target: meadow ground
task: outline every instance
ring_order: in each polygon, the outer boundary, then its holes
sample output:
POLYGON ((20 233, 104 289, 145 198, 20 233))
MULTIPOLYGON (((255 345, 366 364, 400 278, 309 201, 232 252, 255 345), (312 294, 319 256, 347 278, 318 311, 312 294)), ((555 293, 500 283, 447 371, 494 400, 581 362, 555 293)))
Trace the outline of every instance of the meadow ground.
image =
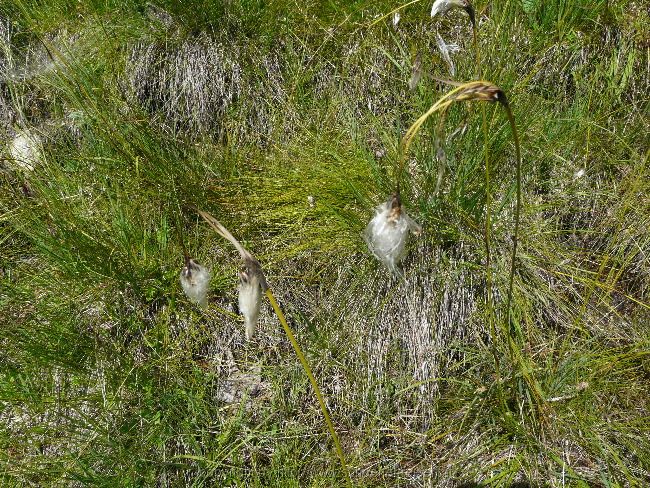
POLYGON ((650 170, 649 166, 650 18, 644 1, 561 0, 476 1, 477 44, 468 15, 460 8, 430 18, 430 1, 284 1, 4 0, 0 6, 0 478, 1 486, 345 486, 346 479, 310 383, 271 307, 265 300, 254 340, 246 341, 237 298, 239 259, 233 247, 198 217, 196 207, 216 216, 259 260, 326 398, 354 486, 650 486, 650 170), (508 305, 517 191, 515 147, 507 117, 498 103, 459 102, 424 122, 398 175, 402 138, 412 123, 451 88, 435 78, 466 82, 480 77, 506 93, 521 138, 522 201, 512 299, 508 305), (391 273, 369 253, 362 234, 378 206, 395 190, 398 177, 405 210, 424 230, 410 240, 401 273, 391 273), (206 309, 185 297, 179 282, 184 249, 212 272, 206 309))

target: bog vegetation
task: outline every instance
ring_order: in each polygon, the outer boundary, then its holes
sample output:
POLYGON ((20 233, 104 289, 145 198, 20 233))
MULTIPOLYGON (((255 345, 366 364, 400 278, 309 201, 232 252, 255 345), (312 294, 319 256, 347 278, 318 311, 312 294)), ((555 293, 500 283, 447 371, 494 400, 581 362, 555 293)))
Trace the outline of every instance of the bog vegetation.
POLYGON ((650 18, 644 2, 634 0, 514 1, 284 1, 236 0, 223 2, 7 0, 0 5, 0 478, 1 486, 642 486, 650 483, 650 170, 649 166, 650 18))

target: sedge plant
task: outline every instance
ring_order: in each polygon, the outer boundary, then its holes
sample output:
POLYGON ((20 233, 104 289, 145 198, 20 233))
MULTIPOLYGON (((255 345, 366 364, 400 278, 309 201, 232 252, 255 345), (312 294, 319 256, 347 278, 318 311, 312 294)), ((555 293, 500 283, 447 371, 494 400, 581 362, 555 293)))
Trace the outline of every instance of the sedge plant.
POLYGON ((252 338, 260 311, 262 294, 267 297, 308 378, 318 402, 327 427, 334 443, 347 486, 351 488, 352 484, 344 453, 323 396, 307 359, 296 339, 295 335, 269 286, 259 261, 247 250, 238 241, 220 222, 207 212, 198 210, 199 215, 208 223, 213 230, 226 239, 237 249, 243 262, 243 268, 240 272, 239 301, 240 310, 244 316, 247 340, 252 338))
MULTIPOLYGON (((404 210, 400 195, 400 170, 395 172, 397 178, 396 190, 386 201, 378 206, 374 216, 366 228, 365 239, 372 254, 385 264, 392 273, 399 275, 398 263, 405 256, 407 239, 410 231, 418 235, 422 229, 404 210)), ((466 11, 472 24, 475 55, 478 77, 481 78, 481 68, 475 10, 470 0, 436 0, 431 7, 431 17, 444 14, 455 8, 460 8, 466 11)), ((438 193, 444 175, 446 159, 440 136, 442 134, 445 119, 444 110, 437 129, 438 138, 436 145, 439 167, 435 193, 438 193)), ((491 311, 490 244, 490 206, 488 201, 486 212, 485 242, 487 259, 486 266, 488 289, 488 307, 491 311)), ((413 64, 412 74, 409 83, 409 89, 414 90, 422 76, 421 53, 418 53, 413 64)), ((443 57, 447 62, 453 77, 455 68, 449 53, 455 47, 446 44, 442 37, 437 33, 437 42, 443 57)), ((485 108, 482 107, 485 142, 486 185, 489 192, 489 164, 487 146, 488 138, 485 108)), ((416 1, 404 4, 378 19, 373 25, 392 14, 398 15, 400 10, 416 1)), ((403 159, 398 161, 398 165, 403 165, 403 159)))
POLYGON ((400 182, 411 144, 424 123, 435 113, 440 113, 443 117, 449 107, 455 102, 470 101, 477 101, 498 102, 505 111, 510 125, 516 153, 516 201, 514 217, 513 243, 511 257, 511 262, 506 303, 507 324, 520 340, 521 332, 513 324, 511 314, 514 276, 516 269, 517 242, 519 231, 519 225, 521 206, 521 155, 519 138, 513 114, 505 93, 498 86, 486 81, 474 81, 460 84, 449 82, 457 86, 438 100, 422 115, 416 120, 406 132, 401 142, 396 177, 400 182))
MULTIPOLYGON (((475 81, 462 83, 446 82, 456 86, 437 101, 422 115, 415 121, 405 134, 400 145, 400 157, 397 163, 396 175, 398 183, 401 179, 411 144, 424 123, 435 113, 441 113, 441 122, 445 120, 446 112, 454 102, 475 101, 498 102, 503 108, 506 113, 511 130, 515 148, 515 172, 516 200, 514 216, 514 227, 512 237, 513 241, 506 302, 506 328, 501 331, 506 338, 511 359, 520 365, 520 369, 526 382, 530 386, 532 394, 537 398, 542 397, 539 386, 530 373, 530 368, 522 354, 523 337, 519 326, 512 316, 512 305, 514 278, 516 270, 516 261, 520 214, 522 202, 521 193, 521 155, 519 138, 512 110, 505 94, 498 86, 486 81, 475 81)), ((492 315, 491 285, 489 260, 486 264, 488 313, 490 334, 496 339, 496 329, 492 315)), ((493 342, 493 351, 498 381, 500 385, 500 365, 499 356, 496 349, 496 342, 493 342)), ((488 253, 490 248, 489 239, 490 220, 486 224, 485 242, 488 253)), ((486 155, 486 176, 489 182, 489 169, 486 155)), ((487 210, 487 219, 491 216, 487 210)))

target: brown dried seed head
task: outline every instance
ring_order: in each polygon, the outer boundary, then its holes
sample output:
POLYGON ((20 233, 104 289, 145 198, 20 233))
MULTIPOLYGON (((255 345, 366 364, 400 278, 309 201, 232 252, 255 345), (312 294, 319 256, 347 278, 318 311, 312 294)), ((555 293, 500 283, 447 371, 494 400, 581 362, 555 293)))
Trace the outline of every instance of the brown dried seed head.
POLYGON ((503 91, 497 86, 487 82, 476 82, 471 84, 456 94, 456 100, 461 101, 469 100, 467 101, 475 100, 493 102, 499 102, 503 104, 507 104, 507 100, 503 91))
POLYGON ((399 191, 393 193, 390 198, 390 204, 391 208, 395 209, 396 208, 401 208, 401 198, 399 192, 399 191))
POLYGON ((201 268, 199 264, 194 261, 193 259, 188 256, 185 256, 185 264, 181 272, 184 277, 188 279, 191 279, 194 272, 198 272, 201 268))
POLYGON ((242 267, 240 270, 239 275, 240 281, 243 283, 248 283, 250 280, 246 267, 242 267))
POLYGON ((261 266, 259 262, 256 258, 250 255, 244 259, 243 268, 240 274, 240 278, 245 277, 247 283, 255 277, 258 281, 263 292, 265 292, 269 287, 267 282, 263 271, 261 266))
POLYGON ((401 207, 396 207, 392 208, 388 216, 387 215, 387 220, 392 223, 394 223, 399 220, 399 219, 401 215, 402 211, 401 207))
POLYGON ((390 200, 390 211, 387 218, 390 222, 396 222, 400 217, 402 212, 402 208, 401 199, 399 194, 400 193, 396 192, 391 195, 390 200))

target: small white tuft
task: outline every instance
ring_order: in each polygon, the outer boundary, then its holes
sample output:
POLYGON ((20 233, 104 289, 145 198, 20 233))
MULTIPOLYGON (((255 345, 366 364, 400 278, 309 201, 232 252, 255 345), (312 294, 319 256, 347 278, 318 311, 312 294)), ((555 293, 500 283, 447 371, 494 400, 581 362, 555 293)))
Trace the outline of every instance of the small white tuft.
POLYGON ((9 150, 11 157, 18 168, 28 171, 33 171, 36 165, 43 160, 43 153, 42 142, 40 136, 31 130, 25 130, 17 134, 11 142, 9 146, 9 150))
POLYGON ((431 13, 431 18, 435 17, 438 13, 443 14, 447 12, 451 7, 451 2, 448 0, 435 0, 432 6, 431 13))
POLYGON ((251 340, 254 334, 260 311, 262 291, 260 280, 256 272, 251 272, 248 268, 240 272, 239 299, 239 309, 244 318, 246 339, 251 340))
POLYGON ((399 273, 398 264, 405 254, 409 230, 419 234, 421 227, 412 219, 408 216, 402 206, 398 195, 394 194, 388 201, 378 206, 375 215, 367 226, 365 233, 365 239, 371 252, 394 273, 399 273))
POLYGON ((447 44, 439 33, 436 33, 437 39, 437 45, 441 53, 442 57, 449 67, 449 71, 452 77, 455 76, 455 64, 451 58, 451 54, 458 52, 460 48, 457 44, 453 43, 447 44))
POLYGON ((395 12, 393 15, 393 25, 396 29, 401 19, 401 16, 399 12, 395 12))
POLYGON ((207 307, 207 293, 211 276, 209 270, 188 257, 186 264, 182 269, 180 275, 180 281, 184 292, 188 298, 203 307, 207 307))

